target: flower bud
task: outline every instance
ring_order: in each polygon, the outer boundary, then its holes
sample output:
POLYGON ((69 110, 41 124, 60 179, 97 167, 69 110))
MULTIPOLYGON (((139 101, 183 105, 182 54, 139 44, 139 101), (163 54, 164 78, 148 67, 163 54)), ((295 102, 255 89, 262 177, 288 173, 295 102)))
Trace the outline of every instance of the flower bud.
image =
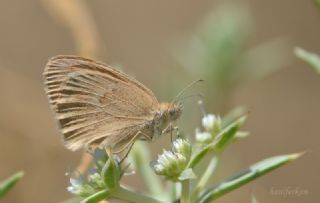
POLYGON ((198 142, 203 143, 207 143, 211 141, 212 140, 212 136, 211 133, 207 132, 201 132, 197 127, 195 134, 197 143, 198 142))
POLYGON ((186 147, 186 146, 188 142, 181 142, 181 144, 180 141, 174 145, 178 146, 174 146, 174 150, 177 150, 182 151, 179 153, 176 151, 175 152, 169 151, 164 150, 162 154, 158 156, 158 158, 156 162, 153 166, 153 168, 156 174, 164 176, 169 179, 175 181, 176 181, 181 173, 185 168, 187 166, 188 160, 184 154, 181 154, 182 153, 184 153, 188 154, 189 153, 186 147))
POLYGON ((163 154, 159 155, 157 160, 153 166, 153 168, 156 174, 164 176, 169 179, 175 181, 177 181, 180 175, 185 169, 186 168, 191 156, 191 144, 186 140, 179 138, 173 142, 172 145, 172 151, 163 150, 163 154))
POLYGON ((222 122, 220 116, 216 116, 212 114, 208 114, 202 118, 202 126, 206 129, 204 130, 212 132, 213 136, 216 136, 220 131, 222 127, 222 122))
POLYGON ((69 192, 82 197, 86 197, 91 195, 91 194, 95 193, 95 189, 90 185, 86 183, 85 182, 83 176, 80 176, 76 178, 70 178, 70 182, 71 186, 68 186, 67 189, 69 192))
POLYGON ((173 151, 182 155, 188 160, 189 160, 192 152, 192 148, 190 143, 185 139, 177 138, 179 139, 176 139, 173 143, 173 151))
POLYGON ((202 126, 207 130, 211 129, 213 126, 216 119, 216 116, 212 114, 209 114, 205 116, 202 118, 202 126))

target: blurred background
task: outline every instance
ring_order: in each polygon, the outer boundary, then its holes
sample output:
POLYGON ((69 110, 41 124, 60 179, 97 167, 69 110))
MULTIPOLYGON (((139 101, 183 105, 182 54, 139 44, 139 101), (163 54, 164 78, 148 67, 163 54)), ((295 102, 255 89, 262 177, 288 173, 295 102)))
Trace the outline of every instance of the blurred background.
MULTIPOLYGON (((0 5, 0 154, 0 181, 19 170, 24 170, 26 175, 1 202, 60 202, 71 197, 66 190, 68 179, 64 174, 70 167, 75 168, 80 161, 82 152, 69 152, 62 144, 56 124, 43 89, 42 72, 49 57, 59 54, 75 54, 100 60, 119 68, 137 79, 154 91, 160 101, 169 101, 190 82, 201 78, 206 81, 189 90, 188 94, 203 93, 206 112, 223 115, 236 107, 243 106, 251 113, 245 129, 251 132, 251 136, 229 147, 224 156, 218 172, 218 178, 222 179, 247 166, 270 156, 304 151, 308 152, 305 156, 217 200, 218 203, 235 202, 249 202, 253 193, 260 202, 291 203, 305 202, 318 203, 320 161, 319 154, 320 76, 293 55, 294 46, 300 46, 320 54, 320 13, 313 1, 289 0, 276 1, 242 0, 215 1, 205 0, 197 1, 185 0, 165 1, 145 0, 127 1, 107 0, 103 1, 57 0, 20 1, 16 0, 1 0, 0 5), (272 190, 288 188, 308 191, 304 196, 291 195, 287 197, 273 194, 272 190)), ((201 112, 196 102, 197 98, 185 100, 184 114, 179 123, 179 127, 186 135, 193 136, 195 128, 200 126, 201 112)), ((169 148, 170 141, 167 137, 149 145, 154 149, 151 156, 155 158, 162 148, 169 148)), ((124 180, 130 185, 145 189, 137 175, 124 180)))

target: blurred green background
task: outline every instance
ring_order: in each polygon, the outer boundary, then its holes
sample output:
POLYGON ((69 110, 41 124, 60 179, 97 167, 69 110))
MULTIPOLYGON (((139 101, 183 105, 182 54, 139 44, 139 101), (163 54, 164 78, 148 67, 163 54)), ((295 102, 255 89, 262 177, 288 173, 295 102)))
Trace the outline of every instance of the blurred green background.
MULTIPOLYGON (((251 113, 245 129, 251 132, 251 136, 231 146, 224 156, 216 179, 222 179, 247 166, 269 156, 304 151, 309 151, 304 157, 217 200, 218 203, 235 202, 249 202, 253 193, 260 202, 290 203, 305 202, 315 203, 320 200, 316 193, 320 188, 317 181, 320 169, 319 154, 320 77, 305 64, 294 57, 293 48, 298 45, 320 54, 320 15, 313 1, 289 0, 278 1, 274 0, 218 1, 200 0, 153 1, 147 0, 126 1, 106 0, 76 1, 46 0, 32 1, 2 0, 0 4, 0 153, 0 181, 18 170, 24 170, 26 174, 19 184, 1 201, 6 202, 59 202, 71 196, 66 190, 69 179, 63 175, 70 167, 75 169, 81 157, 81 152, 70 152, 64 148, 59 137, 59 133, 44 93, 42 81, 42 71, 49 57, 59 54, 77 54, 98 59, 120 68, 140 81, 154 91, 160 101, 171 101, 176 94, 189 83, 200 78, 206 81, 189 90, 187 94, 203 93, 205 106, 208 112, 223 115, 235 107, 243 106, 251 113), (273 194, 272 190, 282 190, 287 188, 309 191, 305 196, 290 195, 286 197, 273 194)), ((179 123, 179 127, 186 135, 193 136, 194 129, 200 126, 201 113, 195 98, 185 100, 185 112, 179 123)), ((170 143, 169 137, 163 137, 155 143, 150 144, 153 150, 153 158, 164 148, 168 148, 170 143)), ((137 176, 130 176, 125 181, 130 185, 138 186, 143 192, 144 188, 137 176)))

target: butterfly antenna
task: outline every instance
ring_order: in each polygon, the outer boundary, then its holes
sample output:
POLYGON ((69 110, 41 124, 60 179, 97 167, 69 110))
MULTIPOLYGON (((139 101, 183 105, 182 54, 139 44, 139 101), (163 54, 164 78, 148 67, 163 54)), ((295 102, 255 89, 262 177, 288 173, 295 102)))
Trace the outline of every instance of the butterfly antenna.
POLYGON ((171 103, 175 103, 175 102, 179 101, 179 99, 183 94, 183 93, 191 87, 199 82, 201 82, 204 80, 200 79, 195 81, 194 81, 188 85, 178 93, 176 97, 173 99, 171 103))
POLYGON ((204 96, 202 94, 198 93, 197 94, 193 94, 182 97, 179 97, 181 98, 177 101, 180 101, 194 97, 198 97, 200 100, 201 102, 204 98, 204 96))

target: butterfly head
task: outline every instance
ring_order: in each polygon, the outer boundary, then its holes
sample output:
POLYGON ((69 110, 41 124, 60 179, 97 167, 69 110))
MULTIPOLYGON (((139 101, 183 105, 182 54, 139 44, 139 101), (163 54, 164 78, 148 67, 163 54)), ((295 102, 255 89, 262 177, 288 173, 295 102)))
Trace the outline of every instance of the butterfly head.
POLYGON ((178 119, 181 115, 182 111, 182 105, 179 101, 178 103, 161 103, 160 106, 160 112, 162 112, 162 116, 168 120, 170 121, 174 121, 178 119))

